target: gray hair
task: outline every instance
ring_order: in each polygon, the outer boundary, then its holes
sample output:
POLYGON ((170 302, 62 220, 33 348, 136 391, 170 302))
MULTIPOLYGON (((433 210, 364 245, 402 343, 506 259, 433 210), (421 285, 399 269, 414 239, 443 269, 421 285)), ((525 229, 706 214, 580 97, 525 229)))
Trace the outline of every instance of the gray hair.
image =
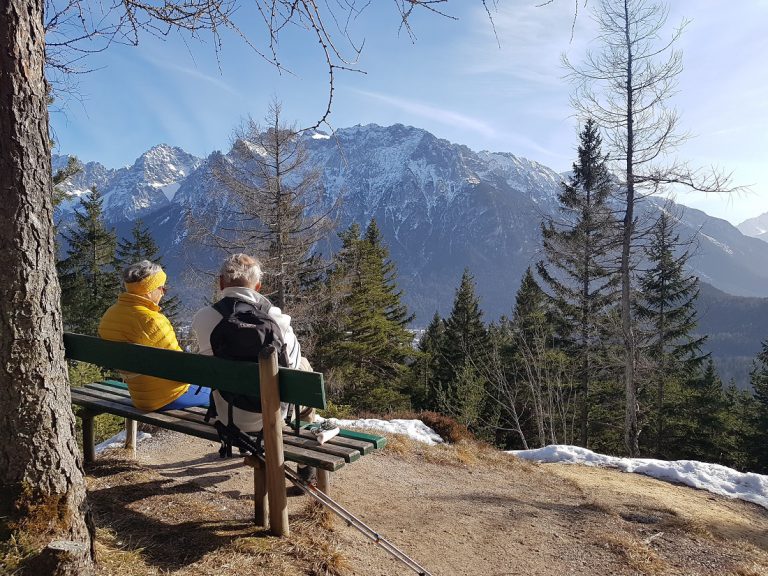
POLYGON ((231 286, 255 286, 261 282, 262 274, 261 264, 258 259, 242 253, 231 255, 225 260, 220 269, 219 274, 224 284, 231 286))
POLYGON ((124 268, 122 276, 125 284, 138 282, 161 271, 162 267, 148 260, 143 260, 124 268))

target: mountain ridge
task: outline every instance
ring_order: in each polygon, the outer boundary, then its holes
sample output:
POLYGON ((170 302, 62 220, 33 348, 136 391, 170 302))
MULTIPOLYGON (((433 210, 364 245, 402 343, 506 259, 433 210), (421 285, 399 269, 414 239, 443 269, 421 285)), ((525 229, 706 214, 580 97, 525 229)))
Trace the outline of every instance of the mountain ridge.
MULTIPOLYGON (((505 152, 474 151, 466 146, 441 139, 423 129, 397 124, 389 127, 369 124, 337 129, 332 135, 317 132, 304 137, 310 165, 321 168, 325 198, 329 204, 343 197, 338 226, 342 230, 354 222, 364 226, 374 217, 398 270, 405 303, 416 313, 417 325, 424 326, 436 311, 447 316, 464 267, 468 267, 474 276, 486 322, 511 313, 516 292, 525 269, 541 258, 540 223, 543 216, 556 214, 562 175, 539 163, 505 152)), ((221 152, 215 151, 205 158, 198 158, 170 145, 158 145, 145 152, 128 168, 108 169, 93 161, 63 187, 72 197, 60 207, 56 217, 66 225, 78 194, 93 184, 103 189, 105 219, 124 236, 135 218, 142 217, 159 243, 169 275, 180 278, 191 265, 201 271, 215 269, 219 254, 191 243, 190 217, 199 219, 209 230, 217 230, 227 217, 226 194, 214 193, 217 185, 209 166, 221 152)), ((699 247, 689 262, 690 270, 717 288, 741 297, 768 297, 768 243, 746 236, 729 223, 698 210, 653 198, 643 204, 648 218, 664 208, 678 220, 681 237, 696 237, 699 247)), ((191 311, 204 304, 211 291, 205 280, 201 284, 179 281, 185 303, 191 311)), ((338 244, 332 241, 317 248, 328 256, 338 244)), ((54 157, 54 169, 66 162, 66 157, 54 157)))

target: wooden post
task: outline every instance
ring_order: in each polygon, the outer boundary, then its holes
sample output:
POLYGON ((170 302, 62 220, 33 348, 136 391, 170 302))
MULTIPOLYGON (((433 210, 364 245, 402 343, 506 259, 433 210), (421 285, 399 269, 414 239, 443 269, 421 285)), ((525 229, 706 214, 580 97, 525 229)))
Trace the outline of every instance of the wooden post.
POLYGON ((254 474, 254 522, 257 526, 266 527, 267 525, 266 519, 269 508, 265 471, 264 467, 259 459, 255 456, 250 455, 245 457, 245 463, 253 468, 254 474))
POLYGON ((88 411, 83 411, 81 418, 82 418, 83 447, 84 459, 84 463, 91 463, 95 461, 95 449, 94 414, 88 411))
POLYGON ((136 455, 137 433, 137 421, 127 418, 125 420, 125 448, 132 451, 132 456, 135 457, 136 455))
POLYGON ((317 488, 321 491, 327 495, 329 495, 330 485, 330 472, 326 470, 321 469, 317 468, 317 488))
POLYGON ((270 530, 273 535, 282 536, 289 536, 289 530, 285 476, 285 465, 283 449, 282 424, 282 417, 280 407, 277 354, 273 346, 267 346, 260 352, 259 359, 260 388, 262 409, 264 442, 266 466, 266 480, 269 503, 269 512, 270 530))

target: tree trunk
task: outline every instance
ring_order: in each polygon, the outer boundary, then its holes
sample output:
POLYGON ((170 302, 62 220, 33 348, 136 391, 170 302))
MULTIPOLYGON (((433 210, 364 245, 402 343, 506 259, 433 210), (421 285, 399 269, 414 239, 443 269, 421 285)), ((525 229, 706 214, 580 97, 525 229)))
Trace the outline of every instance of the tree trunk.
POLYGON ((0 520, 10 532, 22 532, 32 548, 32 564, 53 541, 71 541, 66 554, 57 554, 59 566, 50 569, 56 574, 89 573, 92 565, 92 536, 86 521, 86 490, 75 437, 75 422, 71 407, 63 345, 60 292, 55 266, 51 171, 46 82, 44 76, 43 0, 6 0, 0 4, 0 220, 0 268, 5 275, 0 285, 0 472, 0 520))
POLYGON ((633 58, 629 8, 626 0, 624 4, 625 40, 627 49, 626 88, 627 107, 626 112, 627 145, 626 154, 626 209, 623 224, 622 249, 620 270, 621 280, 621 314, 625 359, 624 379, 625 383, 625 444, 630 457, 636 457, 639 453, 639 438, 637 389, 634 372, 635 364, 635 343, 631 311, 631 291, 630 258, 634 225, 635 184, 634 179, 634 125, 633 58))

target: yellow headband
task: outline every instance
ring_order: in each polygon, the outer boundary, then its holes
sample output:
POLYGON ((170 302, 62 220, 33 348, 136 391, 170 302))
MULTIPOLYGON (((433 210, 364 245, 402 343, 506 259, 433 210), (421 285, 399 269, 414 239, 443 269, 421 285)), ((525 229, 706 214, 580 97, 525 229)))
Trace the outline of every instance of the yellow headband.
POLYGON ((163 269, 158 272, 149 276, 138 282, 126 283, 125 286, 127 292, 138 295, 142 295, 147 294, 159 287, 165 285, 167 276, 163 269))

